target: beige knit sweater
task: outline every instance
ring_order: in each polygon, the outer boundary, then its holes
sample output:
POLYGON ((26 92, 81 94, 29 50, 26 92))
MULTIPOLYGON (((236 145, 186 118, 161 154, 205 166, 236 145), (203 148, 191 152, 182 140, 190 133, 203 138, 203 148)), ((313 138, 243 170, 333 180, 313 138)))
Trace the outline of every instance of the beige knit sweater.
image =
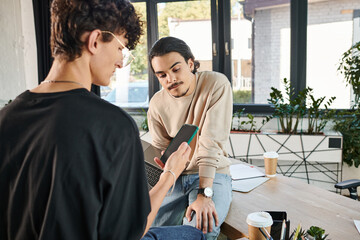
POLYGON ((229 174, 229 168, 230 162, 227 157, 225 146, 229 138, 232 118, 232 111, 233 105, 232 90, 229 81, 225 75, 215 72, 198 72, 196 75, 196 87, 193 93, 187 96, 176 98, 163 89, 156 93, 152 98, 149 105, 148 116, 148 122, 149 128, 152 138, 152 144, 160 149, 165 150, 172 139, 181 127, 185 123, 199 126, 199 131, 192 141, 190 145, 192 149, 191 162, 182 174, 190 174, 199 173, 199 177, 205 177, 214 178, 215 173, 222 173, 229 174))

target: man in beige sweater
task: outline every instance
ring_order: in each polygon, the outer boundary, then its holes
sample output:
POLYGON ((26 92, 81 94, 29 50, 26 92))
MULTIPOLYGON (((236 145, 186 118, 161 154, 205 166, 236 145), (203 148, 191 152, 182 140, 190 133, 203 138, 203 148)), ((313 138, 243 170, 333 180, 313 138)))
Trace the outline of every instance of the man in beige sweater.
POLYGON ((206 234, 207 239, 216 239, 220 231, 220 226, 226 218, 231 201, 231 179, 229 173, 229 162, 225 148, 226 141, 228 141, 231 125, 233 103, 232 98, 232 91, 229 80, 222 74, 215 72, 196 72, 200 64, 196 61, 187 44, 182 40, 172 37, 166 37, 157 41, 150 51, 149 61, 154 72, 163 88, 153 96, 150 102, 148 113, 148 121, 153 145, 164 151, 184 123, 199 126, 199 131, 190 145, 192 150, 191 162, 179 178, 176 183, 174 192, 164 200, 155 220, 153 226, 186 224, 195 226, 206 234))

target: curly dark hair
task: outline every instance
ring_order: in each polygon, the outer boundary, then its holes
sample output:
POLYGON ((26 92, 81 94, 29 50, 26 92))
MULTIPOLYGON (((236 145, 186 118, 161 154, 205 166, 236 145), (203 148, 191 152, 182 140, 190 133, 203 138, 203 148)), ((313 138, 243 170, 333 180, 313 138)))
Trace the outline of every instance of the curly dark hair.
MULTIPOLYGON (((128 40, 128 48, 133 50, 138 43, 140 37, 143 33, 143 23, 140 19, 133 6, 128 0, 53 0, 51 7, 51 49, 53 57, 57 56, 68 61, 72 61, 81 56, 82 48, 85 43, 80 40, 83 33, 97 29, 104 31, 110 31, 116 34, 120 34, 124 31, 127 31, 125 36, 128 40)), ((102 41, 107 42, 111 41, 113 37, 110 34, 102 35, 102 41)))
POLYGON ((149 53, 149 61, 151 68, 154 73, 154 70, 151 62, 154 57, 158 56, 162 56, 168 53, 173 52, 178 52, 184 59, 186 63, 191 58, 194 62, 194 68, 193 73, 196 73, 198 68, 200 67, 200 65, 199 61, 195 60, 195 58, 190 48, 183 40, 173 37, 164 37, 155 42, 151 49, 149 53))

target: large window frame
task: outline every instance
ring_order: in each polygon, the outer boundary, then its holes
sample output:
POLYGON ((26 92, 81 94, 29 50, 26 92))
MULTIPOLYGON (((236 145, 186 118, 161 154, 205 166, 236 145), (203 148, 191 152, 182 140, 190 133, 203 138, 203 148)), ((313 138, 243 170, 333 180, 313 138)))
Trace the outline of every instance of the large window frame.
MULTIPOLYGON (((305 52, 307 37, 306 33, 307 29, 307 8, 308 0, 290 0, 291 36, 291 60, 290 67, 291 85, 297 93, 306 87, 306 50, 305 52)), ((226 51, 231 48, 230 15, 231 5, 230 0, 211 0, 211 19, 212 33, 213 55, 213 70, 225 74, 231 82, 231 51, 226 51)), ((172 2, 180 2, 186 0, 132 0, 132 2, 146 2, 147 12, 147 16, 148 50, 158 38, 157 7, 157 3, 172 2)), ((273 112, 272 107, 268 104, 234 104, 233 109, 234 112, 245 107, 245 112, 267 115, 273 112)), ((152 72, 150 66, 148 67, 149 79, 149 100, 161 88, 156 77, 152 72)))
MULTIPOLYGON (((221 72, 225 74, 230 80, 231 72, 231 52, 226 55, 225 46, 229 48, 231 43, 230 28, 230 0, 210 0, 211 8, 211 18, 213 53, 212 66, 214 71, 221 72)), ((181 2, 190 0, 133 0, 130 2, 146 2, 147 24, 147 39, 148 49, 151 49, 152 45, 158 40, 158 26, 157 5, 158 3, 181 2)), ((149 100, 158 91, 160 90, 160 84, 156 77, 151 70, 150 64, 148 67, 149 85, 149 100)))
MULTIPOLYGON (((308 0, 290 0, 291 41, 290 72, 291 85, 297 93, 306 87, 306 55, 307 35, 307 10, 308 0)), ((226 51, 226 49, 231 49, 230 14, 231 7, 230 0, 210 0, 211 8, 212 41, 213 47, 213 70, 225 74, 231 82, 231 51, 226 51)), ((146 2, 147 22, 147 38, 148 50, 158 38, 157 9, 157 4, 167 2, 180 2, 186 0, 133 0, 130 2, 146 2)), ((269 104, 234 104, 234 112, 245 107, 245 112, 267 115, 274 111, 269 104)), ((39 83, 45 78, 50 67, 51 59, 50 51, 38 51, 38 58, 39 68, 43 69, 39 73, 39 83)), ((41 44, 48 40, 50 36, 50 24, 44 28, 41 24, 41 21, 35 21, 36 32, 37 36, 37 46, 48 46, 45 44, 41 44)), ((161 90, 158 80, 152 72, 150 66, 148 66, 149 86, 149 100, 157 91, 161 90)), ((38 4, 34 4, 34 8, 35 18, 45 19, 42 14, 47 11, 38 4)), ((100 88, 96 86, 93 86, 91 90, 100 96, 100 88)), ((131 112, 138 111, 142 112, 142 109, 126 109, 131 112)), ((282 0, 267 0, 275 3, 282 0)), ((44 0, 50 4, 51 0, 44 0)))

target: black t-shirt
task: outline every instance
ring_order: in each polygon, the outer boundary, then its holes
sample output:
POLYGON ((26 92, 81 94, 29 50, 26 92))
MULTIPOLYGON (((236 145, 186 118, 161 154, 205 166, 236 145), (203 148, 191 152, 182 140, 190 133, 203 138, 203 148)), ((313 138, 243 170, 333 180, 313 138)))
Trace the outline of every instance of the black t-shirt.
POLYGON ((119 108, 110 104, 84 89, 77 89, 65 92, 37 94, 27 91, 18 96, 14 101, 0 111, 0 239, 69 239, 140 239, 146 225, 147 216, 150 211, 150 204, 144 168, 143 153, 136 125, 129 115, 119 108))

